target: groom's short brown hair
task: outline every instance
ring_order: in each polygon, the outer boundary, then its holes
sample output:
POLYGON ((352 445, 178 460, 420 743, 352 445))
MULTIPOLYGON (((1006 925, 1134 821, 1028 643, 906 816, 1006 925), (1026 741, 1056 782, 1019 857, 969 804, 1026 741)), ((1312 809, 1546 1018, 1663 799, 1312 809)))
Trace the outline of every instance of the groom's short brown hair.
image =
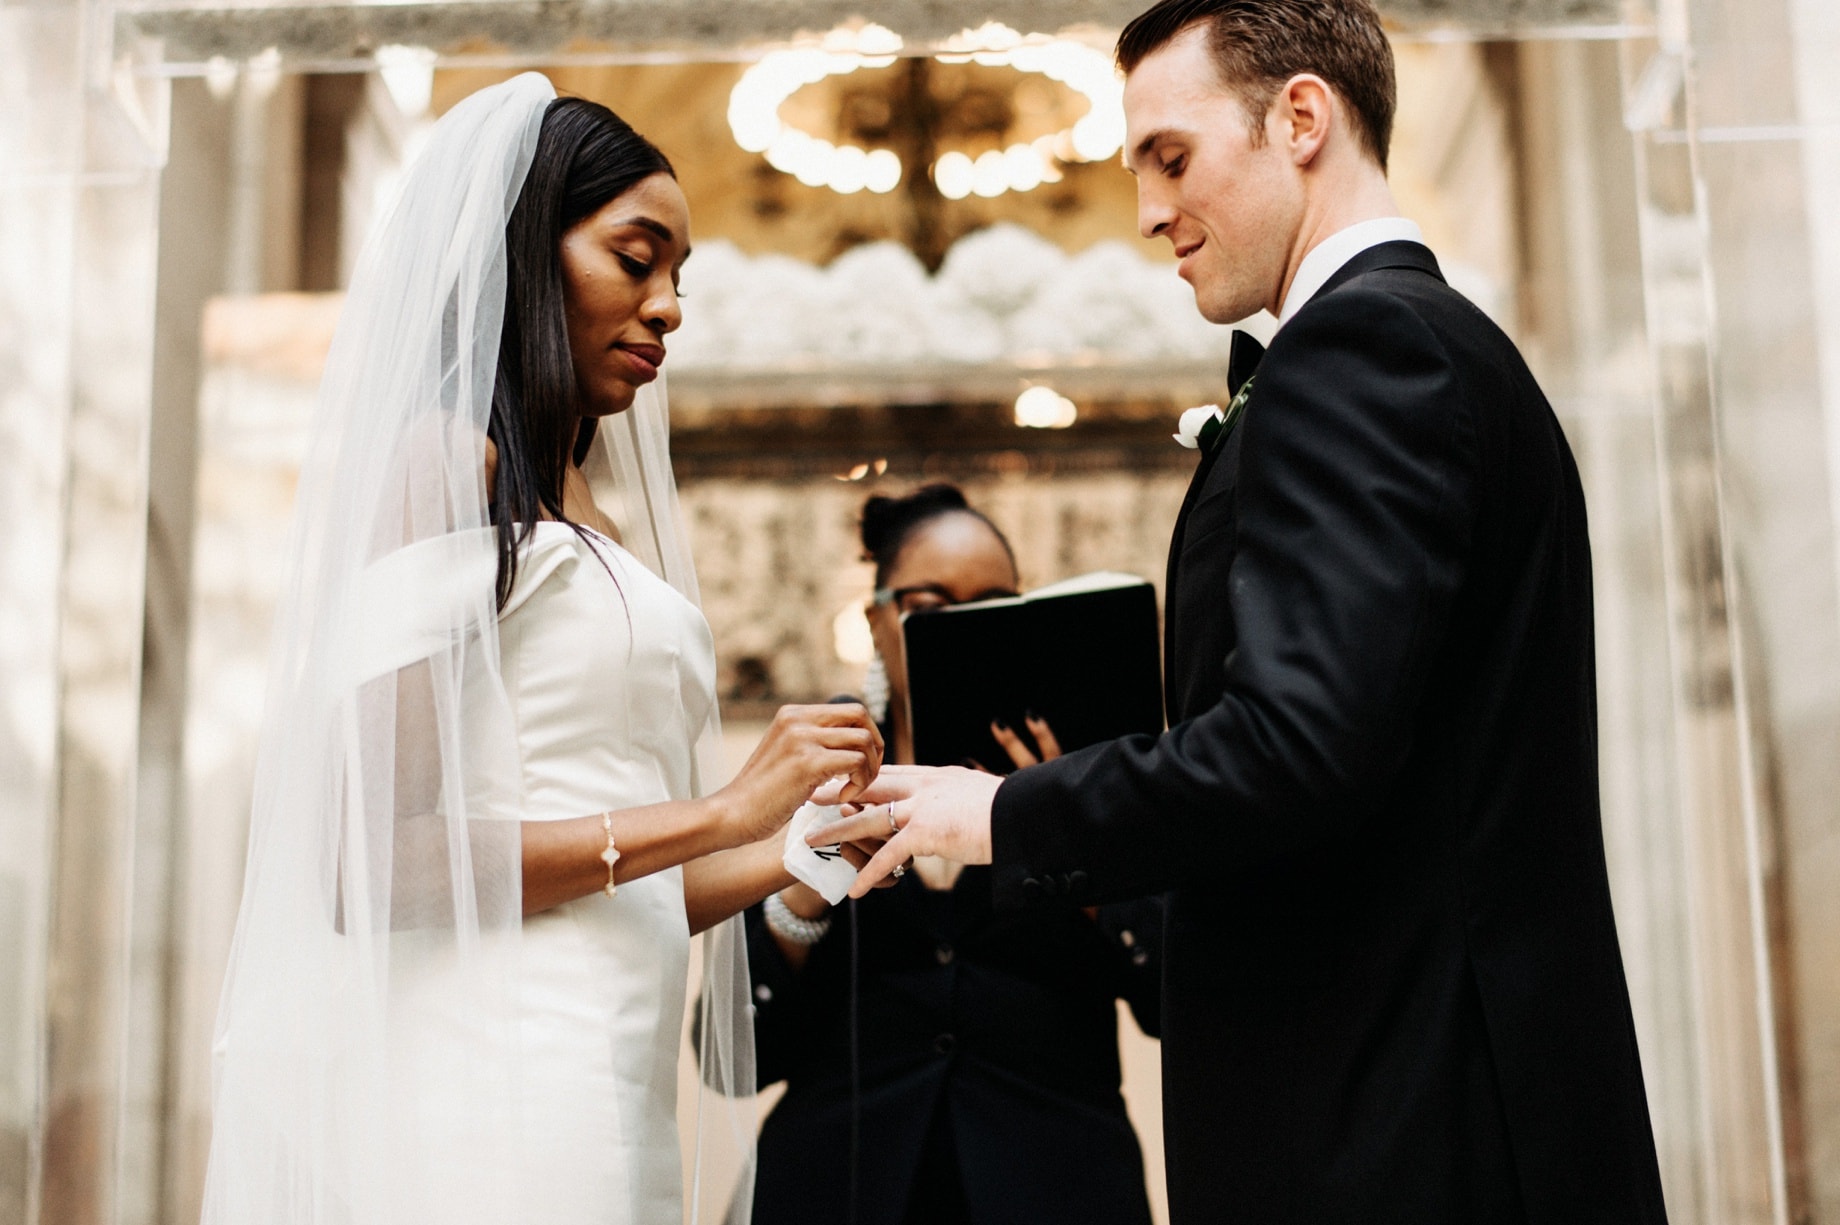
POLYGON ((1162 0, 1127 24, 1116 45, 1116 62, 1129 75, 1144 59, 1192 27, 1207 26, 1209 47, 1223 83, 1244 104, 1257 141, 1263 139, 1263 118, 1283 83, 1302 73, 1312 73, 1324 79, 1348 107, 1362 145, 1384 171, 1387 165, 1396 101, 1394 58, 1371 0, 1162 0))

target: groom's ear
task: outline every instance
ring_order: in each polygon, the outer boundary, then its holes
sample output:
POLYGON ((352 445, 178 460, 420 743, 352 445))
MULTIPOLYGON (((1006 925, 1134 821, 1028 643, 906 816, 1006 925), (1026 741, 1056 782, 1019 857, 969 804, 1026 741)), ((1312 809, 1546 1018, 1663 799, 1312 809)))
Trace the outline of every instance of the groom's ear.
POLYGON ((1315 74, 1305 73, 1291 78, 1277 93, 1266 121, 1278 129, 1271 135, 1287 149, 1294 164, 1301 168, 1310 165, 1321 152, 1329 137, 1340 109, 1340 101, 1325 80, 1315 74))

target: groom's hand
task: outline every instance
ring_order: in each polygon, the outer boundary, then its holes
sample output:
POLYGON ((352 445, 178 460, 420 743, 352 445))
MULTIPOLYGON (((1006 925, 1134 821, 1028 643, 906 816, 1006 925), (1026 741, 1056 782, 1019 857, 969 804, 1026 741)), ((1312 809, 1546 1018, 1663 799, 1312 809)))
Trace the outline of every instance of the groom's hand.
MULTIPOLYGON (((886 840, 858 876, 850 895, 860 898, 911 856, 932 855, 967 864, 988 864, 992 857, 990 822, 992 802, 1003 777, 958 767, 885 766, 869 787, 850 798, 858 812, 807 832, 807 842, 814 846, 886 840)), ((814 802, 838 803, 835 787, 821 789, 814 802)))

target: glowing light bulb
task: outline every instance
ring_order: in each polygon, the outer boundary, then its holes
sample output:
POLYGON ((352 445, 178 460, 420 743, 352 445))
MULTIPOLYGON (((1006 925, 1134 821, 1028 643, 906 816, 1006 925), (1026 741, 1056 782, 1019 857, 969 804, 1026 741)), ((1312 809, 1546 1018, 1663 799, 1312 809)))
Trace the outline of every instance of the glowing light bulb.
POLYGON ((802 148, 812 142, 811 138, 801 131, 793 128, 781 128, 765 152, 766 161, 776 169, 784 173, 794 173, 801 160, 802 148))
POLYGON ((760 103, 737 90, 731 98, 728 114, 728 121, 737 144, 747 152, 760 153, 767 151, 781 130, 781 122, 777 114, 777 103, 770 107, 760 103))
POLYGON ((902 168, 898 156, 889 149, 878 149, 867 154, 864 171, 864 184, 872 193, 882 194, 893 191, 901 180, 902 168))
POLYGON ((934 167, 934 182, 941 194, 947 198, 955 200, 962 199, 971 194, 975 178, 974 163, 965 153, 951 150, 940 157, 934 167))
POLYGON ((1072 135, 1072 143, 1077 154, 1085 161, 1101 161, 1115 154, 1123 144, 1125 126, 1121 111, 1114 114, 1095 109, 1075 124, 1072 135))
POLYGON ((845 146, 835 150, 827 180, 829 188, 841 194, 853 194, 862 190, 866 185, 868 154, 863 149, 853 146, 845 146))
POLYGON ((1028 144, 1015 144, 1003 154, 1009 190, 1024 192, 1039 186, 1043 178, 1042 160, 1036 150, 1028 144))
POLYGON ((832 177, 837 150, 827 142, 820 140, 810 140, 803 149, 793 173, 800 182, 813 187, 825 186, 832 177))
POLYGON ((981 197, 993 198, 1002 194, 1009 189, 1008 169, 1004 154, 993 149, 980 155, 973 164, 972 191, 981 197))
POLYGON ((1015 401, 1014 418, 1016 425, 1031 428, 1067 428, 1077 420, 1078 410, 1072 401, 1045 386, 1033 386, 1024 390, 1015 401))
MULTIPOLYGON (((1062 180, 1059 163, 1104 160, 1116 153, 1123 143, 1122 85, 1108 53, 1084 42, 1023 33, 995 21, 959 31, 934 56, 942 62, 1012 67, 1059 82, 1087 99, 1088 111, 1074 126, 1005 150, 989 151, 974 160, 959 151, 947 151, 931 169, 936 185, 949 200, 975 194, 988 198, 1062 180)), ((748 68, 730 92, 727 119, 738 145, 750 152, 764 154, 772 166, 813 186, 824 185, 845 194, 866 190, 883 194, 895 189, 905 172, 894 152, 837 145, 789 127, 779 114, 780 106, 804 86, 861 69, 887 67, 904 45, 898 33, 871 22, 858 28, 839 27, 798 47, 772 52, 748 68)))

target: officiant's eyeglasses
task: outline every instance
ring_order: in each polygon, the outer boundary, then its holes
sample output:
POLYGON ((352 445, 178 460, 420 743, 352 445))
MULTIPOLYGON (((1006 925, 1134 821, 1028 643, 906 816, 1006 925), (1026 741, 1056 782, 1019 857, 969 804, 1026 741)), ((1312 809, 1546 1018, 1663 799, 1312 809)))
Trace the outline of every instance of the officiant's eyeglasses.
POLYGON ((1020 593, 1009 588, 994 588, 977 594, 965 601, 956 600, 946 589, 937 584, 924 584, 907 587, 875 589, 872 602, 874 606, 893 604, 898 613, 904 614, 939 610, 960 603, 967 603, 993 599, 1017 597, 1020 593))

